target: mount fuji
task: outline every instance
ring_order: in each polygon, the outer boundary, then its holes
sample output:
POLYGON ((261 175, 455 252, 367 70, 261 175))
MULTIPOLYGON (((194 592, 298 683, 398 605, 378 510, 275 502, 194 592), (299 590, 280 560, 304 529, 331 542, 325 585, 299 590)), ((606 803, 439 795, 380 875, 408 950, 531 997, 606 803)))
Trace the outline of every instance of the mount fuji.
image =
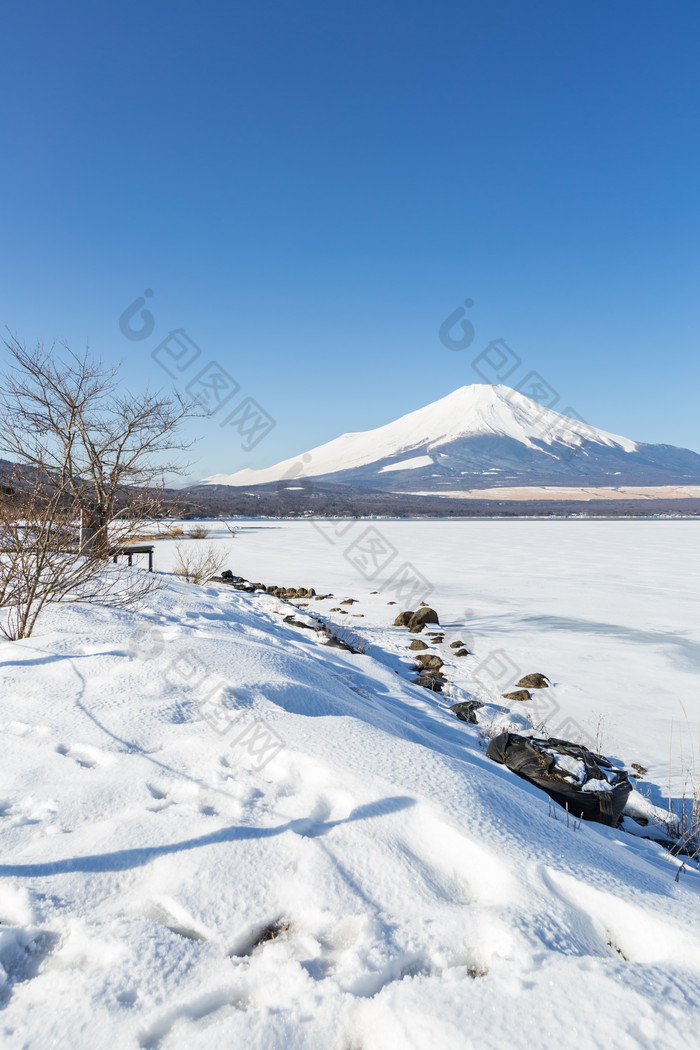
POLYGON ((507 386, 476 384, 462 387, 443 398, 376 429, 355 433, 348 433, 297 456, 260 470, 245 469, 231 474, 216 474, 203 480, 202 484, 244 487, 278 484, 291 488, 301 479, 387 492, 421 494, 511 486, 654 486, 700 484, 700 454, 666 444, 646 444, 615 435, 547 408, 507 386))

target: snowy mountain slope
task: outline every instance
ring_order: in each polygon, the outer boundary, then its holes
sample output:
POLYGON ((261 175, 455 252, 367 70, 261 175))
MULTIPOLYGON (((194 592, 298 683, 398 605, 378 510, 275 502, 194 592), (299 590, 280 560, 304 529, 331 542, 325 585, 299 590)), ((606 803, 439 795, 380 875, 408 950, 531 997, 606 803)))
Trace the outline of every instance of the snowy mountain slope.
POLYGON ((476 728, 455 721, 442 699, 407 682, 402 629, 382 628, 367 656, 327 650, 315 633, 283 624, 288 608, 269 596, 251 599, 221 587, 196 588, 173 582, 140 612, 74 607, 48 614, 33 639, 0 645, 3 680, 1 725, 0 1020, 3 1048, 27 1048, 250 1048, 254 1050, 403 1050, 528 1047, 542 1035, 588 1050, 601 1044, 663 1050, 693 1044, 700 1018, 700 876, 691 869, 674 882, 677 866, 659 847, 601 827, 552 820, 545 797, 484 757, 476 728), (235 742, 258 721, 283 743, 262 767, 250 743, 235 742), (222 696, 234 720, 228 730, 207 703, 222 696), (581 1004, 595 1002, 595 1022, 581 1004))
POLYGON ((345 434, 325 444, 262 470, 243 470, 233 474, 216 474, 204 480, 209 484, 247 486, 283 481, 301 476, 404 492, 477 487, 496 484, 540 484, 553 480, 607 479, 612 484, 638 483, 677 484, 689 480, 700 481, 700 455, 670 446, 642 444, 598 429, 548 409, 509 387, 476 384, 460 388, 444 398, 379 428, 365 432, 345 434))

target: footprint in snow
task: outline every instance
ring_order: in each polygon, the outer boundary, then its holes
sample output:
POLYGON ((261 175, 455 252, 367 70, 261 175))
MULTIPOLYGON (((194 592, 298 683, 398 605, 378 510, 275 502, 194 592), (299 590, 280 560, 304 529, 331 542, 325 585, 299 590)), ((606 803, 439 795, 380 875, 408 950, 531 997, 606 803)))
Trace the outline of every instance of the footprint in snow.
POLYGON ((174 805, 174 801, 169 797, 167 790, 157 784, 148 782, 144 785, 153 800, 153 804, 145 807, 148 811, 156 813, 160 812, 174 805))
POLYGON ((193 941, 209 941, 209 933, 189 912, 176 902, 168 898, 168 899, 149 901, 142 912, 143 917, 161 926, 180 937, 193 941))
POLYGON ((79 745, 77 746, 60 744, 55 747, 55 750, 58 754, 71 759, 78 765, 87 769, 92 769, 99 765, 108 765, 112 761, 111 757, 106 755, 97 748, 87 745, 79 745))
POLYGON ((306 928, 303 922, 281 917, 243 932, 228 953, 230 958, 240 964, 255 965, 255 960, 269 952, 281 952, 297 961, 313 981, 322 982, 331 979, 345 992, 358 998, 372 998, 381 992, 386 986, 409 977, 441 977, 448 969, 459 968, 469 977, 475 979, 487 975, 488 967, 478 950, 464 948, 434 954, 430 943, 423 948, 394 946, 387 951, 385 932, 375 927, 366 915, 345 917, 325 928, 306 928))
POLYGON ((700 970, 696 942, 680 923, 662 919, 652 914, 653 902, 644 907, 642 896, 639 903, 625 900, 606 890, 597 888, 581 880, 548 868, 544 878, 550 888, 569 908, 569 925, 576 930, 580 940, 588 943, 590 954, 616 958, 629 962, 663 965, 687 965, 696 971, 700 970))
POLYGON ((14 991, 15 986, 30 980, 37 976, 43 963, 55 950, 60 940, 59 935, 52 931, 3 925, 2 938, 2 964, 5 979, 0 991, 0 1007, 7 1005, 14 991))
POLYGON ((214 1015, 218 1014, 223 1018, 227 1013, 248 1008, 245 994, 232 988, 218 986, 217 988, 170 1008, 145 1031, 140 1036, 138 1045, 141 1050, 157 1050, 167 1037, 169 1046, 177 1039, 177 1045, 186 1045, 188 1034, 201 1033, 201 1022, 210 1023, 214 1015))

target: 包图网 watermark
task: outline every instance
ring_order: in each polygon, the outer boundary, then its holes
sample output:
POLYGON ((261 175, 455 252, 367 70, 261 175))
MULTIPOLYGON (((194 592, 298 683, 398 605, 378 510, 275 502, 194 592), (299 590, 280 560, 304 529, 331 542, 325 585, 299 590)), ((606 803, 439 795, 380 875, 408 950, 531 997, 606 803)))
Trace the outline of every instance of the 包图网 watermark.
MULTIPOLYGON (((285 741, 267 721, 257 718, 251 721, 245 719, 250 707, 240 703, 231 684, 212 673, 195 649, 188 647, 171 654, 160 673, 165 684, 183 696, 193 701, 201 718, 221 737, 229 736, 228 745, 233 748, 242 748, 253 761, 253 769, 258 772, 285 747, 285 741)), ((153 624, 148 630, 135 633, 131 640, 134 654, 139 659, 150 661, 166 655, 166 640, 161 630, 153 624)), ((168 608, 172 613, 180 600, 179 595, 168 608)))
MULTIPOLYGON (((226 413, 219 426, 240 436, 242 451, 251 452, 276 426, 276 421, 256 399, 247 395, 236 405, 234 401, 241 389, 240 384, 223 366, 213 359, 201 366, 202 350, 182 327, 171 330, 151 352, 151 357, 168 376, 175 381, 186 380, 185 389, 192 402, 200 407, 208 417, 213 417, 223 409, 226 413)), ((153 335, 156 323, 153 312, 146 307, 146 300, 153 298, 154 292, 149 287, 123 311, 119 319, 119 328, 123 335, 131 341, 141 341, 153 335)))

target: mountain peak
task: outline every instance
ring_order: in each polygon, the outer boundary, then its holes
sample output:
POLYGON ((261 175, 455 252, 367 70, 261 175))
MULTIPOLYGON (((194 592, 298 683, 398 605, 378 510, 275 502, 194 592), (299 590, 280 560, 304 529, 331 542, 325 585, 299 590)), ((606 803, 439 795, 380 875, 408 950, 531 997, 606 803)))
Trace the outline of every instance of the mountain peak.
POLYGON ((700 456, 686 450, 648 453, 668 446, 642 446, 626 438, 606 432, 559 413, 502 384, 473 384, 462 386, 438 400, 375 429, 344 434, 303 454, 261 470, 244 470, 228 475, 219 474, 205 479, 205 483, 248 486, 283 481, 302 476, 387 488, 402 485, 414 489, 414 483, 437 490, 449 482, 462 488, 489 483, 536 484, 546 478, 590 483, 591 478, 609 477, 619 486, 631 471, 637 480, 643 475, 668 474, 670 459, 675 477, 700 477, 700 456))

